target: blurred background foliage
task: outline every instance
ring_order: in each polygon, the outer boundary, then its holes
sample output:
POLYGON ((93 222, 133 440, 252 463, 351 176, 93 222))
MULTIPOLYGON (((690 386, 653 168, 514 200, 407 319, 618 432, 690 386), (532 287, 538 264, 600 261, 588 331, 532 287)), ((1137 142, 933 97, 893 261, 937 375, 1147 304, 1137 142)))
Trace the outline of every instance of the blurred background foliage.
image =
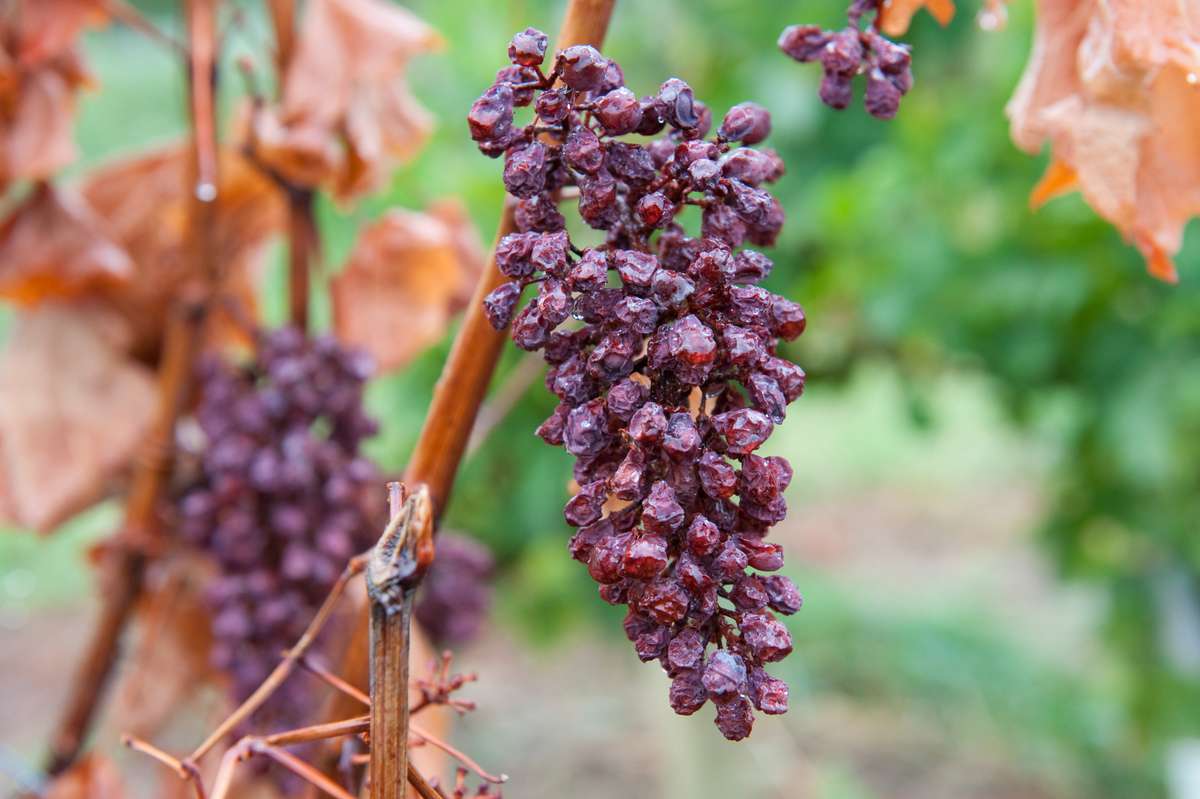
MULTIPOLYGON (((843 113, 826 109, 815 96, 819 73, 783 57, 773 44, 783 26, 801 21, 840 27, 845 3, 838 0, 745 3, 741 0, 619 2, 604 52, 618 61, 636 94, 650 93, 669 75, 685 78, 718 117, 733 103, 752 99, 775 115, 771 144, 784 156, 789 172, 774 188, 789 216, 766 287, 805 304, 809 331, 784 353, 809 371, 809 389, 772 445, 796 464, 791 507, 865 486, 1015 480, 1033 484, 1038 495, 1036 533, 1062 578, 1094 587, 1107 648, 1050 662, 1013 644, 1013 637, 988 623, 994 609, 965 603, 917 611, 853 582, 823 579, 792 554, 786 569, 805 592, 807 609, 789 621, 798 649, 779 671, 793 685, 793 715, 813 698, 835 693, 954 719, 949 728, 985 729, 1018 759, 1089 796, 1143 796, 1161 793, 1166 742, 1200 733, 1200 607, 1197 602, 1200 453, 1200 288, 1195 230, 1178 258, 1182 283, 1172 288, 1146 276, 1140 256, 1074 195, 1032 213, 1025 199, 1046 164, 1014 149, 1003 110, 1029 53, 1033 10, 1026 0, 1012 5, 1007 30, 986 34, 974 24, 975 5, 965 1, 948 29, 919 13, 910 32, 916 82, 894 122, 879 122, 855 105, 843 113)), ((568 497, 570 458, 531 435, 555 403, 536 380, 463 468, 446 524, 488 542, 502 562, 498 616, 547 647, 580 630, 616 639, 621 615, 598 600, 586 572, 567 558, 561 507, 568 497)), ((341 263, 360 224, 394 205, 416 208, 447 194, 463 198, 484 236, 494 230, 502 197, 500 163, 478 155, 468 136, 464 112, 503 64, 508 37, 527 23, 555 30, 563 3, 543 0, 479 3, 412 0, 406 4, 444 33, 445 50, 412 65, 414 92, 440 119, 432 142, 384 191, 348 212, 327 203, 319 208, 327 265, 341 263)), ((90 34, 86 46, 101 89, 84 97, 76 132, 85 157, 76 172, 182 131, 182 81, 172 57, 125 30, 90 34)), ((384 429, 369 450, 386 467, 399 470, 409 455, 449 341, 399 375, 377 382, 368 399, 384 429)), ((256 4, 241 0, 247 14, 230 32, 229 61, 244 52, 262 52, 269 35, 256 4)), ((281 262, 276 257, 264 296, 264 314, 276 324, 285 316, 281 262)), ((836 773, 824 780, 823 796, 873 795, 836 773)), ((37 566, 31 543, 6 541, 4 558, 37 566)), ((135 4, 173 26, 172 0, 136 0, 135 4)), ((225 70, 225 108, 243 91, 235 69, 225 70)), ((524 355, 510 347, 497 377, 500 386, 524 355)), ((318 319, 328 319, 327 302, 317 297, 318 319)))

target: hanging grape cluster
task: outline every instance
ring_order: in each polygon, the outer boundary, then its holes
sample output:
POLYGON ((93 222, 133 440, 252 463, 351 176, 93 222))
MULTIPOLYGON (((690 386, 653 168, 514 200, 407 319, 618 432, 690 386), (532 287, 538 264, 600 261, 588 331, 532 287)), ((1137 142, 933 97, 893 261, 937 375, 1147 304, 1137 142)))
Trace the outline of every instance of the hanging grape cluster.
POLYGON ((761 186, 783 175, 783 161, 772 151, 751 148, 770 133, 770 114, 749 102, 728 111, 711 141, 712 115, 684 81, 672 77, 653 95, 638 98, 626 85, 619 67, 590 46, 574 46, 555 56, 549 73, 542 71, 548 37, 529 28, 511 40, 511 62, 469 111, 470 131, 485 155, 505 156, 504 185, 519 201, 515 216, 521 231, 501 240, 494 255, 500 271, 510 279, 484 299, 485 311, 496 330, 511 324, 512 341, 525 350, 542 350, 550 368, 545 383, 561 402, 537 433, 576 456, 575 478, 581 488, 565 509, 566 521, 580 530, 570 541, 571 554, 586 565, 607 602, 629 606, 624 628, 642 661, 659 660, 672 678, 669 701, 677 713, 691 715, 711 699, 717 708, 716 724, 727 738, 738 741, 750 734, 755 708, 771 715, 786 712, 788 688, 763 668, 792 651, 791 635, 774 613, 794 614, 801 606, 799 591, 787 577, 769 574, 784 565, 781 548, 764 537, 787 512, 783 493, 793 473, 786 459, 755 454, 804 388, 804 371, 775 354, 777 343, 801 335, 806 319, 800 305, 756 286, 774 266, 766 256, 741 245, 771 246, 785 219, 779 203, 761 186), (604 245, 579 249, 568 239, 559 205, 569 194, 577 186, 580 217, 606 234, 604 245), (688 204, 701 208, 701 236, 689 237, 676 218, 688 204), (514 109, 532 105, 536 118, 524 127, 514 125, 514 109), (517 312, 521 294, 532 285, 537 294, 517 312), (657 137, 643 144, 619 139, 628 134, 657 137))
MULTIPOLYGON (((374 543, 380 519, 367 508, 383 509, 376 468, 358 452, 360 442, 378 429, 362 410, 362 389, 372 367, 364 355, 343 349, 330 337, 310 339, 293 327, 263 335, 254 361, 239 366, 214 357, 202 364, 201 399, 195 414, 207 440, 201 480, 180 502, 181 537, 208 553, 220 568, 220 576, 209 585, 206 596, 213 615, 211 663, 232 675, 233 699, 241 702, 255 690, 304 631, 350 558, 374 543)), ((304 680, 288 680, 257 715, 267 728, 297 727, 314 701, 304 680)))
POLYGON ((878 14, 878 0, 855 0, 847 11, 850 24, 840 32, 828 31, 814 25, 794 25, 784 29, 777 44, 785 54, 802 63, 819 61, 825 71, 818 91, 821 100, 835 109, 845 109, 852 100, 852 79, 859 74, 866 74, 865 109, 878 119, 891 119, 896 115, 902 97, 912 86, 911 60, 908 46, 895 44, 878 33, 873 24, 860 30, 860 21, 868 12, 878 14))

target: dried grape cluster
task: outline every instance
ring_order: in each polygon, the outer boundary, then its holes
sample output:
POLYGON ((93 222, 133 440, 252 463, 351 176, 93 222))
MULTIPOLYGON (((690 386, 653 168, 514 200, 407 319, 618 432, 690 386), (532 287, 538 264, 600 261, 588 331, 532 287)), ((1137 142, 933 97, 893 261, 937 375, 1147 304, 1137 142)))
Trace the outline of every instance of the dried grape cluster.
POLYGON ((794 25, 784 29, 777 44, 785 54, 802 63, 819 61, 825 72, 818 91, 821 100, 835 109, 845 109, 852 101, 852 80, 856 74, 866 74, 865 109, 879 119, 891 119, 897 114, 901 98, 912 86, 911 58, 908 46, 894 43, 879 34, 873 25, 864 30, 860 30, 860 22, 865 13, 874 12, 878 20, 878 0, 855 0, 848 10, 849 26, 838 32, 824 30, 814 25, 794 25))
POLYGON ((773 613, 792 614, 802 605, 797 588, 787 577, 747 572, 774 572, 784 564, 781 548, 763 537, 787 512, 783 494, 793 473, 786 459, 755 454, 804 387, 804 372, 775 353, 779 340, 793 341, 805 329, 801 306, 754 285, 769 274, 773 262, 742 244, 772 245, 784 220, 781 206, 762 186, 783 175, 783 163, 773 151, 750 148, 769 134, 770 117, 762 107, 746 102, 728 111, 710 142, 711 114, 682 80, 671 78, 654 95, 638 98, 625 86, 620 67, 589 46, 574 46, 556 56, 549 74, 541 70, 547 38, 529 28, 511 41, 511 61, 470 111, 471 132, 486 155, 505 155, 504 180, 510 193, 521 199, 515 215, 522 232, 506 236, 496 248, 496 265, 509 280, 484 299, 485 310, 497 330, 512 322, 511 339, 524 350, 542 350, 550 366, 545 383, 561 403, 537 434, 576 456, 575 478, 581 488, 565 509, 566 522, 581 529, 570 541, 571 554, 586 565, 608 603, 629 605, 625 630, 643 661, 658 659, 672 678, 669 701, 677 713, 689 716, 711 699, 717 707, 716 724, 727 738, 738 741, 750 734, 755 708, 771 715, 787 711, 788 687, 763 669, 792 651, 791 635, 773 613), (558 206, 570 186, 578 186, 580 215, 587 224, 606 233, 605 244, 580 250, 569 241, 558 206), (675 218, 688 204, 701 207, 701 236, 689 237, 675 218), (537 120, 515 128, 514 108, 533 105, 537 120), (643 144, 616 139, 628 133, 659 137, 643 144), (533 284, 537 294, 517 313, 521 292, 533 284))
MULTIPOLYGON (((360 441, 378 429, 362 410, 362 386, 372 367, 364 355, 346 350, 329 337, 309 339, 293 327, 263 335, 254 361, 238 366, 214 357, 202 365, 201 399, 195 414, 207 440, 201 480, 180 502, 181 535, 215 559, 221 575, 208 586, 206 597, 213 613, 211 663, 231 674, 234 700, 248 698, 279 661, 280 652, 296 643, 350 558, 373 544, 379 520, 366 509, 374 505, 382 512, 377 469, 358 452, 360 441)), ((288 680, 259 713, 268 728, 296 726, 312 702, 305 680, 288 680)))

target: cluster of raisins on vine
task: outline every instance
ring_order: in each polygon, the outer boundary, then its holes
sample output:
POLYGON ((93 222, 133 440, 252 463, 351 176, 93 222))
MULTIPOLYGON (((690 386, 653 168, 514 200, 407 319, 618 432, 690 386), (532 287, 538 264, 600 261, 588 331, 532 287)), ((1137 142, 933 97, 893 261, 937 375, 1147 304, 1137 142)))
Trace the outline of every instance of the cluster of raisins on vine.
MULTIPOLYGON (((215 357, 204 362, 201 373, 201 399, 195 414, 208 442, 202 461, 202 479, 180 500, 180 536, 211 555, 221 573, 207 588, 206 598, 213 613, 211 663, 231 674, 235 702, 247 698, 279 662, 281 652, 295 644, 353 555, 368 549, 376 539, 381 519, 370 508, 383 512, 377 468, 358 452, 360 441, 376 432, 376 424, 362 412, 363 385, 371 370, 369 358, 343 348, 330 337, 309 339, 293 327, 262 335, 254 361, 236 365, 215 357)), ((289 679, 256 716, 268 730, 298 726, 312 707, 311 682, 289 679)))
POLYGON ((654 95, 639 98, 626 87, 619 67, 589 46, 572 47, 555 57, 550 73, 542 72, 546 35, 530 28, 514 38, 508 52, 514 65, 504 69, 470 112, 471 131, 484 154, 505 155, 504 182, 520 201, 515 215, 522 231, 503 238, 495 253, 498 269, 510 279, 484 299, 485 311, 496 330, 511 324, 511 339, 524 350, 542 350, 550 368, 545 383, 561 402, 537 433, 575 456, 578 492, 565 509, 566 521, 580 530, 569 542, 572 556, 586 564, 605 601, 629 606, 625 629, 641 660, 659 660, 672 679, 670 702, 677 713, 689 716, 711 699, 717 708, 716 724, 727 738, 738 741, 750 734, 755 708, 773 715, 787 710, 787 686, 763 668, 792 651, 791 635, 774 613, 796 613, 802 602, 795 584, 774 572, 784 564, 781 547, 764 536, 787 513, 783 493, 793 473, 786 459, 755 454, 804 388, 804 371, 776 354, 777 343, 801 335, 806 322, 801 306, 755 285, 770 273, 772 261, 742 244, 773 245, 784 219, 780 203, 761 187, 784 174, 775 152, 751 148, 770 133, 769 113, 749 102, 731 108, 708 142, 712 116, 683 81, 672 77, 654 95), (580 217, 593 228, 605 231, 605 244, 580 250, 570 242, 558 205, 578 186, 580 217), (691 238, 675 218, 690 204, 701 208, 701 235, 691 238), (514 107, 533 105, 537 119, 524 127, 514 127, 514 107), (659 137, 643 144, 616 139, 628 133, 659 137), (532 285, 537 294, 518 312, 521 294, 532 285))
POLYGON ((891 119, 896 115, 902 97, 912 86, 911 60, 908 46, 895 44, 881 35, 871 25, 865 30, 860 29, 860 21, 865 14, 878 11, 878 0, 855 0, 847 12, 850 24, 840 32, 828 31, 814 25, 794 25, 784 29, 777 44, 785 54, 802 63, 819 61, 825 72, 818 91, 821 100, 835 109, 845 109, 852 101, 852 80, 856 74, 866 74, 865 109, 878 119, 891 119))

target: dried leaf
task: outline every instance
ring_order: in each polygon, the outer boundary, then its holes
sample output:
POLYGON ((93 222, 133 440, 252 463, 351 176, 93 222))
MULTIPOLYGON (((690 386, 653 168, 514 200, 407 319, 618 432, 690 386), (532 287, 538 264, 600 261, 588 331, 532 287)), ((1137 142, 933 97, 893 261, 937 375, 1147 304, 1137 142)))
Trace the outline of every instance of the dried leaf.
POLYGON ((108 17, 102 0, 37 0, 23 4, 17 17, 16 32, 17 45, 16 52, 17 61, 23 68, 35 68, 75 49, 78 38, 85 27, 105 24, 108 17))
POLYGON ((888 35, 894 37, 904 34, 907 30, 916 11, 923 7, 943 26, 948 25, 955 13, 954 0, 885 0, 879 13, 878 26, 888 35))
POLYGON ((106 757, 93 752, 84 755, 77 762, 55 779, 43 794, 43 799, 127 799, 128 795, 117 769, 106 757))
POLYGON ((16 179, 43 180, 75 159, 75 149, 71 133, 74 110, 74 91, 89 80, 77 54, 77 40, 84 26, 104 23, 107 15, 100 0, 40 0, 21 4, 18 13, 6 15, 0 25, 0 81, 0 188, 16 179))
POLYGON ((403 80, 407 62, 416 55, 438 47, 441 41, 435 30, 406 9, 381 0, 310 0, 285 80, 281 105, 256 113, 251 126, 252 146, 257 157, 288 180, 308 188, 322 184, 347 201, 381 186, 395 160, 409 158, 422 146, 432 126, 432 117, 414 98, 403 80))
POLYGON ((456 312, 464 308, 471 301, 479 276, 483 272, 488 254, 484 248, 477 230, 472 222, 465 206, 457 198, 450 197, 437 200, 426 209, 429 214, 443 222, 449 229, 462 274, 459 289, 452 301, 452 311, 456 312))
MULTIPOLYGON (((132 280, 120 289, 106 293, 105 299, 131 323, 135 335, 133 351, 140 358, 152 363, 156 358, 167 310, 180 288, 199 276, 201 267, 189 238, 190 170, 187 148, 176 147, 118 162, 89 174, 79 190, 112 229, 117 242, 128 252, 135 266, 132 280)), ((283 226, 284 212, 282 193, 242 157, 228 150, 219 156, 214 250, 221 269, 220 288, 225 296, 238 298, 252 313, 254 306, 254 292, 265 244, 283 226)))
POLYGON ((155 409, 155 384, 150 370, 127 359, 130 337, 123 321, 110 312, 94 305, 53 303, 19 317, 0 357, 0 467, 12 505, 12 518, 24 526, 47 530, 102 497, 108 482, 127 467, 155 409))
POLYGON ((37 70, 23 78, 15 99, 16 107, 13 117, 3 131, 4 179, 8 181, 20 179, 45 179, 74 160, 76 152, 71 130, 74 111, 72 88, 66 79, 54 69, 37 70))
POLYGON ((1050 200, 1079 188, 1078 174, 1071 168, 1052 158, 1047 170, 1031 192, 1030 201, 1031 206, 1035 211, 1050 200))
POLYGON ((105 224, 78 195, 68 189, 42 184, 0 225, 0 298, 28 304, 55 298, 74 297, 104 289, 116 288, 129 280, 135 268, 127 253, 106 235, 105 224))
POLYGON ((1200 128, 1200 91, 1196 86, 1200 63, 1200 29, 1184 4, 1152 3, 1131 0, 1037 0, 1038 21, 1031 59, 1008 107, 1014 142, 1034 154, 1049 140, 1053 151, 1052 171, 1038 184, 1032 202, 1050 198, 1045 188, 1058 182, 1054 193, 1065 189, 1062 169, 1074 173, 1084 198, 1140 249, 1152 274, 1172 283, 1177 279, 1171 257, 1181 247, 1183 230, 1190 218, 1200 214, 1200 153, 1194 146, 1195 131, 1200 128))
POLYGON ((366 349, 375 359, 379 371, 385 372, 401 368, 444 335, 453 313, 460 307, 464 287, 471 285, 471 265, 465 264, 459 254, 458 231, 432 214, 396 209, 387 213, 382 219, 364 228, 344 270, 331 280, 335 332, 343 342, 366 349))

